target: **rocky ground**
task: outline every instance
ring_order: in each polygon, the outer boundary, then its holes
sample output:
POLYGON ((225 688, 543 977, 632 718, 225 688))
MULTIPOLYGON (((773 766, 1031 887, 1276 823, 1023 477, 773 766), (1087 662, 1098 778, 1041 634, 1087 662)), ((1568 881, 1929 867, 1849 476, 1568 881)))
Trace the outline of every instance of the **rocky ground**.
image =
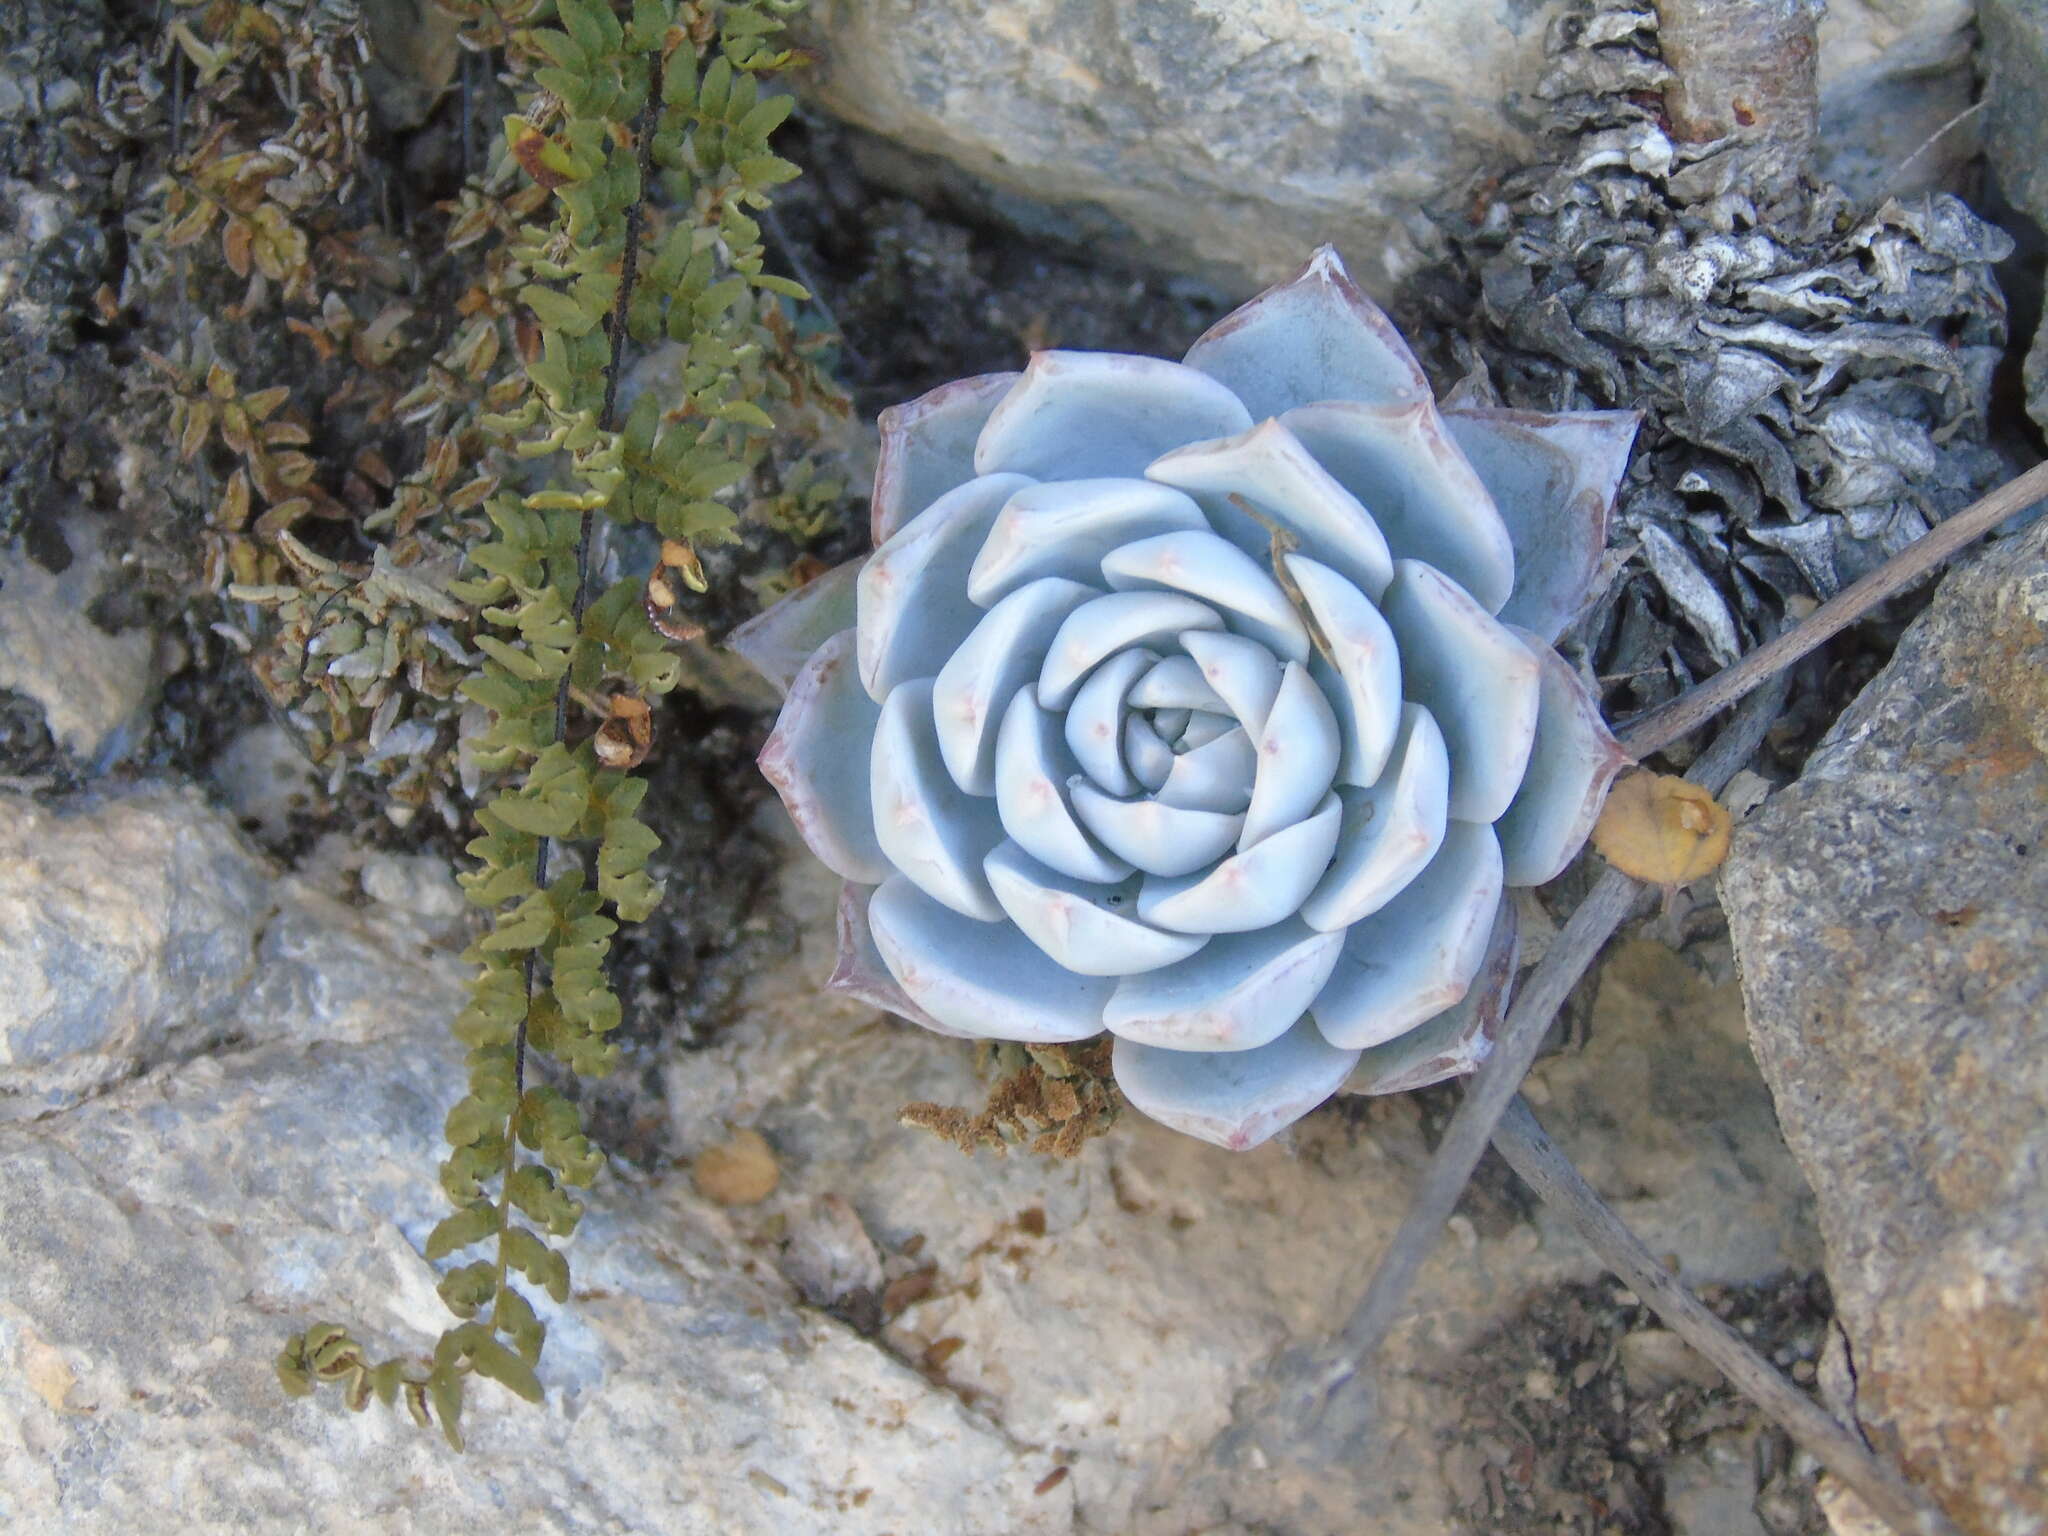
MULTIPOLYGON (((135 337, 89 302, 120 279, 123 182, 59 131, 134 7, 36 3, 0 46, 0 302, 16 367, 0 395, 0 1255, 0 1519, 19 1531, 474 1529, 630 1532, 1591 1532, 1864 1536, 1866 1519, 1489 1161, 1386 1352, 1372 1430, 1343 1457, 1305 1464, 1282 1427, 1238 1418, 1263 1367, 1341 1322, 1406 1205, 1456 1090, 1330 1106, 1278 1143, 1235 1157, 1129 1117, 1071 1163, 962 1154, 895 1121, 906 1101, 978 1102, 967 1052, 828 994, 832 882, 803 857, 747 766, 767 723, 757 698, 714 680, 672 703, 655 783, 668 909, 621 945, 629 1063, 595 1105, 614 1163, 576 1240, 578 1292, 551 1315, 545 1408, 480 1396, 463 1458, 400 1418, 282 1397, 268 1362, 288 1332, 339 1315, 378 1349, 417 1348, 444 1317, 421 1246, 439 1215, 440 1122, 463 1078, 445 1023, 460 1001, 468 927, 445 831, 393 828, 364 796, 327 797, 198 600, 167 585, 163 403, 133 393, 135 337)), ((1794 723, 1730 796, 1746 814, 1720 885, 1646 922, 1610 953, 1527 1090, 1587 1178, 1725 1317, 1941 1497, 1971 1536, 2040 1536, 2048 1449, 2048 1220, 2037 1179, 2048 1100, 2037 1044, 2048 956, 2048 533, 2009 535, 1951 576, 1915 623, 1872 626, 1804 672, 1794 723)), ((1091 48, 1048 52, 1052 6, 819 5, 820 77, 790 150, 807 165, 777 236, 829 306, 861 413, 1050 342, 1173 353, 1305 240, 1333 237, 1390 277, 1424 260, 1431 189, 1524 146, 1546 8, 1469 3, 1410 13, 1384 49, 1306 6, 1066 8, 1091 48), (1477 28, 1500 44, 1452 81, 1422 65, 1477 28), (1261 130, 1242 104, 1279 94, 1287 128, 1261 130)), ((1835 4, 1821 54, 1830 171, 1872 195, 1975 91, 1966 0, 1909 7, 1835 4)), ((1985 0, 1994 108, 1910 168, 1994 207, 2030 251, 2028 154, 2045 118, 2008 61, 2048 39, 2041 5, 1985 0), (1981 127, 2005 192, 1976 180, 1981 127)), ((2024 311, 1997 405, 2006 450, 2024 459, 2024 311)))

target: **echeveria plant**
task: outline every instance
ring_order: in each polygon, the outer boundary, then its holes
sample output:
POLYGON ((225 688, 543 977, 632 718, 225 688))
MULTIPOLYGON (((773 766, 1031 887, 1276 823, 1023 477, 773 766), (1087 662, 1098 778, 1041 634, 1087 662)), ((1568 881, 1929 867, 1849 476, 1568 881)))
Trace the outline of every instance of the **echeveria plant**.
POLYGON ((1509 887, 1552 879, 1581 847, 1622 757, 1588 689, 1551 644, 1591 594, 1635 415, 1440 409, 1405 342, 1325 247, 1302 270, 1214 325, 1179 362, 1122 354, 1040 351, 1022 372, 964 379, 883 414, 870 555, 823 576, 746 626, 733 643, 788 694, 761 761, 812 851, 846 880, 833 985, 939 1032, 1031 1044, 1113 1034, 1115 1079, 1132 1106, 1166 1123, 1229 1147, 1254 1146, 1340 1089, 1393 1092, 1469 1069, 1483 1058, 1515 951, 1509 887))

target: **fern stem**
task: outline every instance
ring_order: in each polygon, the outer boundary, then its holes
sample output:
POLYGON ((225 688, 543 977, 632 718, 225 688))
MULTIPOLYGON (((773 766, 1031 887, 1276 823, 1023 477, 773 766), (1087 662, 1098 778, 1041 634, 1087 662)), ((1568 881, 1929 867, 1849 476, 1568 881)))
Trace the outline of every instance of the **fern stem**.
MULTIPOLYGON (((636 131, 640 191, 627 209, 620 281, 611 318, 610 349, 598 425, 601 432, 613 431, 618 389, 623 367, 629 307, 637 279, 639 246, 652 170, 652 148, 663 88, 664 58, 658 50, 650 55, 647 94, 636 131)), ((538 950, 527 951, 524 968, 526 1009, 517 1026, 514 1044, 513 1106, 507 1119, 502 1179, 507 1187, 517 1168, 518 1133, 523 1111, 530 1018, 538 981, 538 950)), ((596 512, 587 507, 580 513, 571 612, 572 624, 578 636, 590 601, 591 552, 596 512)), ((511 1199, 503 1186, 498 1203, 496 1282, 492 1304, 492 1329, 497 1330, 498 1301, 508 1278, 511 1199)), ((574 666, 565 669, 555 688, 553 738, 558 744, 566 737, 574 666)), ((535 850, 534 883, 538 890, 546 891, 555 838, 541 836, 535 850)))

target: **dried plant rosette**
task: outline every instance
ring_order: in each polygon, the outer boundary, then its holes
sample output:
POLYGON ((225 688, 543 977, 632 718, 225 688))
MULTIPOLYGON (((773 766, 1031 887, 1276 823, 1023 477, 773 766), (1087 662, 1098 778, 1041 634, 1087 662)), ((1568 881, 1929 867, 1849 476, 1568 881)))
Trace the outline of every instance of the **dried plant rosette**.
POLYGON ((1225 1147, 1255 1146, 1338 1091, 1395 1092, 1472 1069, 1486 1054, 1515 956, 1509 887, 1549 881, 1576 855, 1623 760, 1589 689, 1552 643, 1592 594, 1636 414, 1439 409, 1407 345, 1325 247, 1299 273, 1218 322, 1179 362, 1124 354, 1040 351, 1022 372, 965 379, 887 412, 872 507, 874 553, 822 576, 735 633, 733 644, 788 694, 760 761, 812 851, 845 880, 835 987, 944 1034, 1040 1044, 1112 1034, 1116 1083, 1140 1112, 1225 1147))

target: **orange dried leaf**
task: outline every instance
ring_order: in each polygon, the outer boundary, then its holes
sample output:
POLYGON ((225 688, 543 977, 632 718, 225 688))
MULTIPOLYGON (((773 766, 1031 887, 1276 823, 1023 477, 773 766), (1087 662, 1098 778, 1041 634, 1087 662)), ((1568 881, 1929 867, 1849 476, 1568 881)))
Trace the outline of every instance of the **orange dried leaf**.
POLYGON ((1679 777, 1635 771, 1615 783, 1592 835, 1597 851, 1622 873, 1649 883, 1674 887, 1697 880, 1716 870, 1727 855, 1732 822, 1728 813, 1706 790, 1679 777))

